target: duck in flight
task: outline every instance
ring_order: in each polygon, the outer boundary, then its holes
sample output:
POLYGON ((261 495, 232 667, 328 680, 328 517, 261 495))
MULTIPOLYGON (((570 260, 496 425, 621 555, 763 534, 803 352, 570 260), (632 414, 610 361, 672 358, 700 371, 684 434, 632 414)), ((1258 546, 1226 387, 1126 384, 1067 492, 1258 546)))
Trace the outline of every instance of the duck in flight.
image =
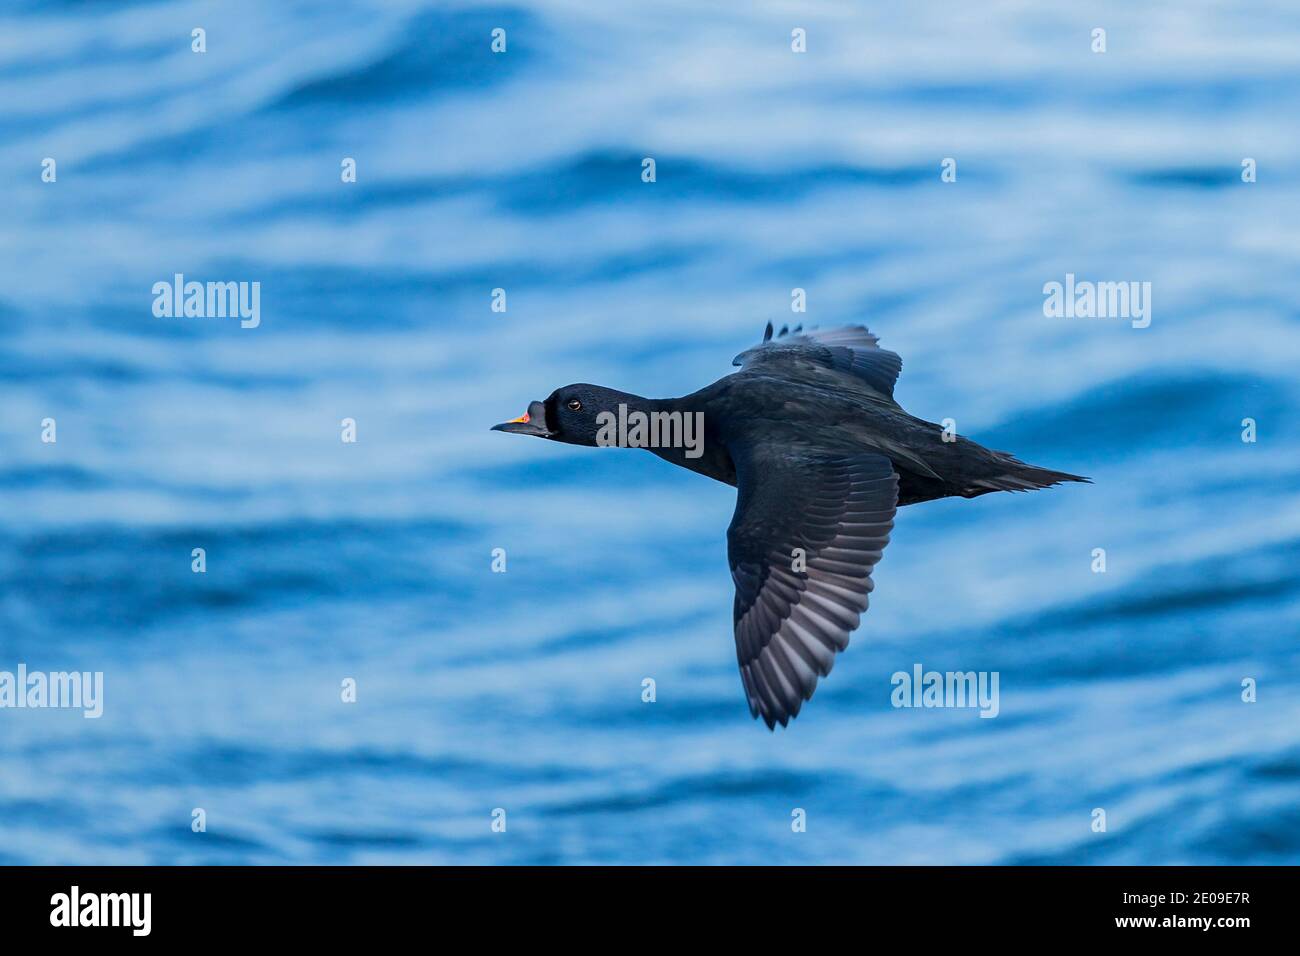
POLYGON ((877 337, 861 326, 774 332, 769 322, 762 343, 741 353, 732 363, 741 369, 688 396, 656 400, 585 383, 561 387, 518 418, 492 428, 578 445, 628 444, 738 489, 736 509, 727 533, 729 562, 735 586, 734 633, 741 677, 751 713, 771 729, 796 717, 858 625, 873 586, 871 573, 889 539, 897 507, 950 496, 971 498, 997 491, 1024 491, 1091 479, 1025 464, 1007 453, 990 450, 905 412, 892 395, 903 362, 897 354, 879 347, 877 337), (611 441, 611 423, 638 414, 650 419, 680 413, 702 422, 700 443, 611 441))

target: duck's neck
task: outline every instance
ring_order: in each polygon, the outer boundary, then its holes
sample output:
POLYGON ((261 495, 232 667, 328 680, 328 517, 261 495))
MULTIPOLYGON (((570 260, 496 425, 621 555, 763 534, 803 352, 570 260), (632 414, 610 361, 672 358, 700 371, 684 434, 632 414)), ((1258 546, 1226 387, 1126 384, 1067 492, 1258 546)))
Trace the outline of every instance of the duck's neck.
POLYGON ((650 399, 628 394, 620 397, 617 421, 611 423, 617 431, 618 444, 646 449, 666 461, 728 484, 735 484, 734 466, 700 403, 692 400, 692 396, 676 399, 650 399))

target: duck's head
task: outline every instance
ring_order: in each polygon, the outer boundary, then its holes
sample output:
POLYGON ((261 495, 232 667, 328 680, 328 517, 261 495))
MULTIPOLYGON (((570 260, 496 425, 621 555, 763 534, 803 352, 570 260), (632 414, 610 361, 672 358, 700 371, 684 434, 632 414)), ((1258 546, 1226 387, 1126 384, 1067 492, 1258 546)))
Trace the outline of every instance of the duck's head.
POLYGON ((637 401, 636 397, 604 387, 580 383, 556 389, 545 401, 532 401, 526 412, 517 418, 492 426, 492 430, 535 436, 578 445, 596 446, 601 423, 597 420, 603 411, 618 417, 620 403, 626 404, 637 401))

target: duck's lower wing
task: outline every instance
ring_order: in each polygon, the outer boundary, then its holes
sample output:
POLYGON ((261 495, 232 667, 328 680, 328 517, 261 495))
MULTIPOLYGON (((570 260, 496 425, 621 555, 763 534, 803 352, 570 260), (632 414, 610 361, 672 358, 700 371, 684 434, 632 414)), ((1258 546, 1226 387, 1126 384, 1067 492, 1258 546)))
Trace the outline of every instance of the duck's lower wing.
POLYGON ((735 514, 728 530, 729 559, 736 590, 734 612, 735 637, 741 674, 752 716, 762 717, 769 728, 787 724, 814 692, 818 679, 830 673, 837 652, 844 650, 868 603, 872 570, 889 539, 897 504, 898 478, 889 459, 879 454, 824 454, 793 450, 773 444, 749 444, 728 448, 736 466, 738 496, 735 514))

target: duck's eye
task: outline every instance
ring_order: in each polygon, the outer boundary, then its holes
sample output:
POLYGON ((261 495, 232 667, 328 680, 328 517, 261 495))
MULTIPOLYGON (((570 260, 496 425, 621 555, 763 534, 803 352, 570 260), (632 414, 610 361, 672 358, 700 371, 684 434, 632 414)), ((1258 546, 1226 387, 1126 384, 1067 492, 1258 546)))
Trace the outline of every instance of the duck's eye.
POLYGON ((571 399, 566 403, 566 407, 570 410, 576 412, 581 410, 582 406, 581 402, 576 399, 571 399))

